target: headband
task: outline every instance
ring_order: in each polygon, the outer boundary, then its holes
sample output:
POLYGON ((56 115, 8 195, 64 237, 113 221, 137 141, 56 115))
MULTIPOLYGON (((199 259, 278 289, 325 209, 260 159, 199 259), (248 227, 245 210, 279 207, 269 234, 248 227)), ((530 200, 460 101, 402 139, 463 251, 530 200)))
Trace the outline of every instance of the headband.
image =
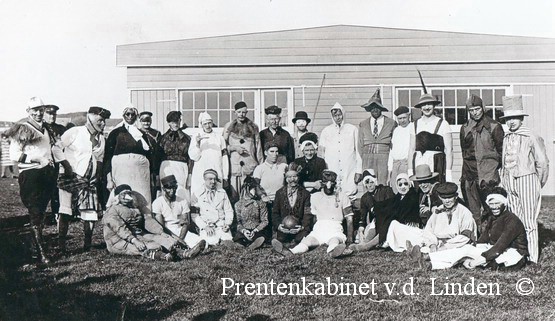
POLYGON ((489 194, 486 199, 486 202, 489 206, 489 202, 493 200, 493 201, 497 201, 502 203, 505 205, 509 204, 508 203, 508 199, 502 195, 500 194, 489 194))

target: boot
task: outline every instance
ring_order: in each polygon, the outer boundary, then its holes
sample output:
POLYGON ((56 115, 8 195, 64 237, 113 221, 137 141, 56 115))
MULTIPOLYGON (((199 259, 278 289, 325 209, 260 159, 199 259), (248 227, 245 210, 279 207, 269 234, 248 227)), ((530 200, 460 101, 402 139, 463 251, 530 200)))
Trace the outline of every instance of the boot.
POLYGON ((42 227, 40 226, 32 226, 31 229, 33 234, 36 247, 38 253, 41 261, 41 263, 46 264, 46 265, 51 263, 51 259, 47 256, 43 246, 42 233, 42 227))
POLYGON ((69 222, 67 218, 67 215, 59 215, 59 218, 57 223, 58 231, 58 250, 62 255, 66 253, 66 242, 68 231, 69 226, 69 222))
POLYGON ((188 250, 181 250, 177 252, 178 256, 182 259, 190 259, 195 257, 203 251, 206 246, 206 241, 204 240, 200 240, 195 246, 188 250))
POLYGON ((148 258, 152 260, 162 261, 171 262, 174 260, 173 255, 170 253, 164 253, 163 251, 159 250, 147 249, 149 250, 145 250, 142 254, 142 256, 148 258))
POLYGON ((94 223, 86 221, 83 221, 84 231, 84 243, 83 248, 84 252, 89 252, 91 248, 92 244, 93 226, 90 226, 94 223))

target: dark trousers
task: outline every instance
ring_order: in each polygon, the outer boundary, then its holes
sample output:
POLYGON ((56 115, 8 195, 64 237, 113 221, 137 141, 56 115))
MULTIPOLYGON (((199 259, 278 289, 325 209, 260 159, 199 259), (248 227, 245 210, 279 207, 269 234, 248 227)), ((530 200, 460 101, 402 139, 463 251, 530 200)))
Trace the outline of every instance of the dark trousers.
POLYGON ((31 224, 38 227, 43 221, 45 211, 52 194, 52 190, 57 188, 56 185, 56 180, 57 174, 53 166, 48 166, 38 169, 30 169, 21 172, 18 178, 20 189, 20 195, 22 202, 29 212, 31 224))
POLYGON ((268 230, 267 228, 260 231, 256 232, 252 240, 248 240, 244 235, 242 232, 238 231, 236 233, 234 237, 233 236, 233 241, 238 243, 244 246, 248 246, 249 245, 255 240, 260 237, 265 237, 267 241, 268 239, 268 230))
POLYGON ((465 201, 468 208, 471 212, 476 223, 478 228, 478 233, 481 233, 482 229, 481 225, 482 221, 482 208, 486 208, 485 203, 485 198, 484 191, 480 187, 478 180, 469 180, 461 179, 461 189, 464 201, 465 201))

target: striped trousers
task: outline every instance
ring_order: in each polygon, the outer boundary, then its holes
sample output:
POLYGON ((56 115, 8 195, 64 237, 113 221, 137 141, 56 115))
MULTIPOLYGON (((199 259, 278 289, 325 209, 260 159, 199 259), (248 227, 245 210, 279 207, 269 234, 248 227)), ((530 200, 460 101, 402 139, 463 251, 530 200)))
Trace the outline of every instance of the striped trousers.
POLYGON ((508 205, 510 210, 517 215, 524 225, 527 234, 529 257, 530 261, 538 263, 539 251, 538 226, 537 219, 539 215, 541 204, 541 186, 539 178, 536 173, 518 177, 513 177, 505 173, 502 177, 501 183, 508 193, 508 205))

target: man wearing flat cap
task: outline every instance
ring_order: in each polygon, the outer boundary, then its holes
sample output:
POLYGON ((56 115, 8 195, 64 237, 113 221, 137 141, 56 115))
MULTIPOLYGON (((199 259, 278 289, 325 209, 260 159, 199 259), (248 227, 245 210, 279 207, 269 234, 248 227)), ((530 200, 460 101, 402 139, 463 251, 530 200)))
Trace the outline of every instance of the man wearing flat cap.
POLYGON ((139 115, 140 130, 145 133, 149 141, 148 142, 152 149, 152 158, 151 180, 150 179, 151 187, 151 197, 153 200, 156 198, 157 192, 160 188, 159 181, 159 173, 161 161, 162 161, 163 153, 162 149, 160 145, 160 141, 162 136, 161 132, 151 127, 153 114, 148 111, 142 111, 139 115))
POLYGON ((101 107, 93 106, 88 109, 85 125, 72 127, 65 132, 53 148, 54 160, 62 165, 62 172, 59 185, 60 189, 60 214, 58 222, 58 238, 60 250, 64 252, 70 217, 73 216, 83 221, 84 237, 84 251, 90 251, 94 224, 101 217, 104 203, 99 195, 101 188, 98 178, 101 171, 105 148, 105 139, 103 134, 106 122, 111 115, 109 111, 101 107), (75 205, 74 199, 78 199, 75 205))
POLYGON ((262 146, 269 142, 275 142, 278 147, 278 163, 283 163, 288 164, 294 161, 295 157, 295 144, 290 134, 280 126, 281 114, 282 109, 277 106, 270 106, 265 109, 266 117, 266 122, 268 127, 260 132, 260 139, 262 146))
POLYGON ((10 140, 10 159, 17 163, 20 173, 18 179, 20 190, 20 195, 22 202, 28 211, 31 223, 31 227, 38 253, 42 262, 46 264, 51 262, 43 249, 42 231, 45 211, 51 196, 52 189, 56 188, 57 171, 55 171, 51 145, 55 142, 55 138, 51 137, 43 122, 44 110, 44 104, 40 98, 32 97, 29 101, 27 109, 28 118, 23 121, 12 126, 6 133, 10 140))
POLYGON ((223 136, 226 142, 230 160, 230 176, 231 198, 233 202, 238 201, 241 193, 241 187, 246 176, 252 174, 257 165, 263 162, 263 155, 258 126, 247 117, 248 110, 245 102, 241 101, 236 103, 234 107, 237 118, 225 124, 223 131, 223 136))
POLYGON ((398 126, 394 129, 391 140, 391 150, 389 154, 387 168, 388 166, 388 174, 390 185, 395 193, 397 193, 397 185, 394 181, 398 174, 402 173, 413 174, 412 161, 410 161, 414 152, 415 137, 413 124, 410 120, 410 109, 406 106, 401 106, 394 111, 394 113, 397 119, 398 126))
POLYGON ((388 111, 382 104, 379 90, 378 88, 369 101, 360 107, 371 113, 371 117, 363 121, 359 124, 358 139, 359 149, 361 153, 362 161, 362 168, 373 168, 377 174, 378 184, 386 185, 388 181, 388 172, 387 165, 391 146, 391 142, 393 131, 397 125, 395 121, 381 114, 388 111))
MULTIPOLYGON (((59 109, 59 107, 55 105, 45 105, 44 122, 44 126, 49 132, 51 136, 58 140, 59 140, 62 134, 66 131, 66 127, 60 124, 56 123, 57 116, 57 112, 59 109)), ((56 188, 51 190, 52 194, 50 200, 51 216, 46 218, 47 223, 55 221, 55 216, 58 214, 60 206, 59 193, 58 189, 56 188)), ((55 164, 56 171, 58 172, 59 168, 58 164, 55 164)))
POLYGON ((480 232, 481 228, 482 208, 486 209, 484 190, 498 185, 500 181, 499 170, 501 167, 501 157, 503 149, 503 143, 504 131, 500 123, 485 114, 485 109, 481 98, 473 94, 467 99, 466 106, 467 110, 470 116, 466 123, 461 126, 460 133, 460 138, 463 162, 461 178, 461 188, 463 197, 473 215, 480 232))
POLYGON ((529 260, 537 264, 539 257, 538 225, 537 221, 541 204, 541 189, 547 182, 549 171, 549 164, 543 139, 535 134, 528 128, 522 125, 525 116, 529 116, 524 112, 522 96, 503 96, 503 110, 504 114, 501 118, 506 120, 506 124, 509 130, 505 135, 503 145, 501 183, 508 193, 508 203, 510 210, 516 214, 522 221, 526 230, 528 241, 529 260))
MULTIPOLYGON (((300 141, 303 136, 307 134, 311 134, 315 135, 317 134, 312 133, 308 131, 308 124, 310 124, 311 120, 308 115, 305 111, 297 111, 292 121, 295 127, 295 133, 293 137, 295 148, 295 157, 296 159, 303 156, 304 154, 300 146, 301 142, 300 141)), ((317 136, 315 141, 317 144, 317 136)))

